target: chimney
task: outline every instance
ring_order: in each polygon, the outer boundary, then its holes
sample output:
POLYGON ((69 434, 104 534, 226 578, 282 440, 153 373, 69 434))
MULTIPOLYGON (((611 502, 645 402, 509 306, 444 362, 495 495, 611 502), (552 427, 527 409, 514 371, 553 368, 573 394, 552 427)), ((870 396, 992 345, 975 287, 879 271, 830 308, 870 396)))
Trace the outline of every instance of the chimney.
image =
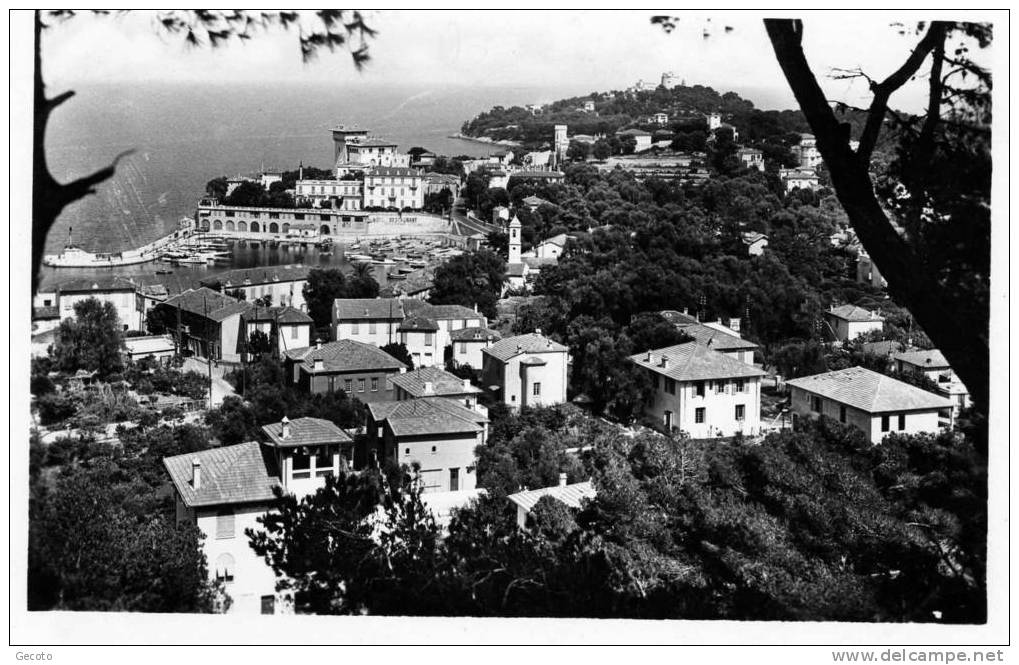
POLYGON ((522 352, 522 345, 518 343, 516 346, 516 353, 518 354, 522 352))
POLYGON ((652 351, 648 350, 646 354, 645 361, 650 363, 651 361, 652 363, 652 351))
POLYGON ((195 457, 192 460, 192 483, 193 489, 197 491, 201 488, 201 462, 199 458, 195 457))
POLYGON ((559 474, 559 487, 563 487, 567 485, 567 474, 564 472, 559 474))
POLYGON ((322 346, 322 341, 320 337, 316 337, 315 344, 316 350, 321 350, 322 346))
POLYGON ((284 416, 281 423, 282 427, 281 432, 281 438, 285 439, 289 439, 291 435, 290 426, 290 422, 288 417, 284 416))
POLYGON ((541 335, 541 329, 539 328, 535 328, 534 333, 536 336, 541 335))
POLYGON ((476 303, 475 302, 473 308, 475 313, 479 312, 478 311, 478 304, 476 303))
POLYGON ((323 359, 319 358, 315 358, 313 362, 313 370, 317 372, 324 369, 324 363, 323 359))
POLYGON ((434 393, 433 382, 429 381, 424 382, 423 393, 425 395, 430 395, 434 393))
POLYGON ((463 387, 464 391, 467 391, 471 389, 472 385, 470 379, 463 379, 463 387))
POLYGON ((667 357, 663 355, 662 358, 660 365, 663 369, 667 369, 669 366, 669 361, 667 357))

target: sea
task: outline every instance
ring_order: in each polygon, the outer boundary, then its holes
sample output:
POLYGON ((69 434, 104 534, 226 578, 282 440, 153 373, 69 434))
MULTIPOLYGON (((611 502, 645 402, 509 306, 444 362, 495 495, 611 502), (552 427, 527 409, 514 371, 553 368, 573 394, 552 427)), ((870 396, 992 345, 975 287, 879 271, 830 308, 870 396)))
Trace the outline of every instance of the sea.
MULTIPOLYGON (((454 138, 463 122, 492 107, 542 102, 587 92, 581 88, 428 86, 273 82, 265 85, 231 83, 220 85, 177 83, 84 83, 71 87, 77 94, 53 113, 46 136, 47 161, 57 181, 65 182, 102 168, 120 153, 131 151, 119 164, 115 176, 98 187, 98 192, 66 208, 46 239, 45 253, 57 253, 69 240, 88 251, 117 251, 137 247, 173 231, 182 216, 192 216, 210 178, 256 173, 262 169, 290 170, 303 165, 329 169, 333 150, 330 129, 338 125, 355 125, 398 143, 402 152, 418 145, 438 154, 481 157, 502 148, 454 138)), ((264 246, 259 248, 234 246, 232 263, 209 267, 175 267, 173 275, 154 276, 161 264, 103 268, 102 272, 136 278, 142 283, 163 282, 174 292, 218 271, 241 267, 282 264, 345 265, 341 252, 322 255, 316 248, 283 250, 264 246)), ((47 290, 66 279, 95 275, 98 269, 43 268, 41 290, 47 290)))

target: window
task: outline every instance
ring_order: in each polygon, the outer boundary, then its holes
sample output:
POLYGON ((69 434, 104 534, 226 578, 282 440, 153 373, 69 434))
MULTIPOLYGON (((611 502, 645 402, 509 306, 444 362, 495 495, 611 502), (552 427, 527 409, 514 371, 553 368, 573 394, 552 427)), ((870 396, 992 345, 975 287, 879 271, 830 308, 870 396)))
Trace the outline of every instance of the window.
POLYGON ((358 379, 358 392, 362 392, 362 394, 365 390, 365 379, 361 378, 363 379, 358 379))
POLYGON ((449 471, 449 491, 459 491, 459 468, 451 468, 449 471))
POLYGON ((745 392, 745 379, 737 379, 735 382, 735 391, 739 393, 745 392))
POLYGON ((663 424, 667 430, 671 430, 673 425, 673 414, 670 410, 665 410, 663 417, 663 424))
POLYGON ((434 455, 437 451, 437 447, 436 446, 432 446, 431 449, 431 451, 434 455))
POLYGON ((410 448, 405 448, 405 455, 409 455, 410 453, 410 448))
POLYGON ((701 424, 705 422, 705 418, 706 410, 704 407, 699 407, 695 409, 695 423, 701 424))
POLYGON ((735 405, 735 418, 737 421, 741 421, 745 420, 745 405, 741 404, 737 404, 739 405, 735 405))
POLYGON ((235 519, 234 512, 228 508, 217 512, 216 519, 216 539, 231 539, 235 537, 235 519))
POLYGON ((822 401, 821 397, 814 395, 810 396, 811 410, 820 413, 822 410, 822 401))
POLYGON ((840 405, 839 410, 839 418, 840 422, 845 423, 847 422, 847 409, 845 405, 840 405))
POLYGON ((275 614, 275 600, 274 596, 270 595, 261 596, 261 614, 275 614))
POLYGON ((219 556, 216 561, 214 574, 217 581, 230 582, 234 581, 234 573, 235 563, 232 555, 225 553, 219 556))
POLYGON ((292 473, 291 475, 293 479, 303 479, 311 477, 310 466, 311 468, 311 459, 309 454, 300 450, 295 450, 292 459, 292 473))
POLYGON ((372 320, 369 324, 369 334, 376 334, 377 331, 376 326, 376 322, 372 320))
POLYGON ((290 337, 292 340, 297 339, 298 339, 299 327, 297 326, 291 326, 291 333, 290 337))
POLYGON ((464 354, 468 353, 467 352, 467 343, 465 342, 461 342, 459 346, 459 353, 464 354))
POLYGON ((371 391, 376 393, 379 389, 379 380, 376 376, 371 379, 371 391))
POLYGON ((330 215, 326 214, 320 214, 320 221, 330 221, 330 215))
POLYGON ((906 414, 900 413, 898 416, 898 428, 901 432, 906 429, 906 414))
POLYGON ((359 323, 355 322, 354 321, 351 325, 351 334, 354 335, 358 335, 359 333, 359 323))
POLYGON ((651 380, 652 387, 657 391, 659 388, 659 377, 657 373, 652 371, 650 372, 651 380))
POLYGON ((328 446, 323 446, 317 449, 315 457, 315 465, 317 469, 332 469, 333 465, 333 453, 328 446))
POLYGON ((532 387, 532 395, 535 396, 540 396, 541 394, 541 383, 539 382, 535 382, 532 387))
POLYGON ((695 395, 702 397, 705 395, 705 381, 698 381, 695 385, 695 395))
POLYGON ((425 333, 425 346, 433 346, 433 337, 434 337, 433 333, 429 332, 425 333))
POLYGON ((718 394, 725 393, 726 381, 722 380, 717 380, 715 383, 715 392, 718 394))
POLYGON ((890 415, 882 415, 881 420, 881 432, 885 432, 889 431, 890 427, 890 415))
POLYGON ((676 383, 674 379, 668 378, 664 378, 664 388, 667 393, 674 395, 676 394, 676 383))
POLYGON ((344 381, 344 393, 348 393, 352 392, 352 380, 348 379, 347 379, 345 380, 344 381))

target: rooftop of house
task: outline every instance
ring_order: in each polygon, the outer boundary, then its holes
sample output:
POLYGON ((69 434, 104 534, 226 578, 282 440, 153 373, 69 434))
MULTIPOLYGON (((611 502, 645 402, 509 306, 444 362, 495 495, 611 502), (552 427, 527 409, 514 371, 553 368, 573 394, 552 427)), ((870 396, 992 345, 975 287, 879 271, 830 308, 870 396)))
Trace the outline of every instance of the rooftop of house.
POLYGON ((322 360, 322 372, 346 372, 362 370, 397 370, 406 368, 405 364, 373 345, 349 339, 343 339, 316 346, 304 347, 286 351, 286 358, 302 363, 302 367, 310 372, 314 371, 315 360, 322 360))
POLYGON ((578 483, 558 485, 531 490, 526 490, 512 494, 507 497, 511 502, 529 512, 543 496, 549 496, 572 508, 580 508, 582 500, 595 498, 597 493, 590 480, 578 483))
POLYGON ((677 381, 695 381, 719 379, 760 377, 766 374, 762 370, 717 351, 700 342, 694 341, 654 350, 630 356, 631 362, 677 381))
POLYGON ((551 265, 557 265, 558 259, 554 257, 521 257, 522 262, 527 265, 529 269, 540 271, 543 267, 551 265))
POLYGON ((255 306, 249 311, 244 314, 245 320, 252 321, 272 321, 282 324, 305 324, 309 325, 313 324, 313 319, 305 312, 291 306, 279 306, 261 307, 255 306))
POLYGON ((353 441, 345 432, 332 422, 324 419, 308 417, 304 417, 291 420, 287 419, 283 421, 269 424, 262 426, 262 430, 270 443, 276 447, 319 446, 333 444, 348 443, 353 441), (284 436, 284 427, 285 423, 289 429, 288 434, 284 436))
POLYGON ((398 330, 402 332, 412 332, 416 331, 425 332, 436 332, 439 328, 435 321, 424 316, 407 316, 399 326, 398 330))
POLYGON ((901 351, 905 348, 902 343, 894 340, 881 340, 883 341, 867 342, 860 344, 860 348, 863 352, 881 356, 890 356, 894 353, 901 351))
POLYGON ((302 281, 307 279, 312 267, 303 265, 283 265, 279 266, 269 266, 253 268, 235 269, 207 277, 201 280, 199 284, 213 288, 221 285, 226 288, 235 288, 240 286, 255 285, 289 281, 302 281))
POLYGON ((222 321, 233 315, 244 313, 253 307, 251 303, 239 300, 205 287, 201 287, 197 289, 190 289, 168 299, 162 304, 200 315, 214 321, 222 321))
POLYGON ((119 276, 99 276, 90 278, 81 278, 64 281, 57 286, 56 291, 60 293, 73 293, 97 291, 136 291, 138 286, 133 280, 119 276))
POLYGON ((376 138, 368 138, 355 143, 348 144, 351 147, 397 147, 397 143, 392 141, 376 138))
POLYGON ((438 367, 424 367, 398 375, 392 376, 392 383, 405 391, 412 397, 439 396, 457 396, 481 393, 482 390, 472 385, 468 379, 462 379, 438 367))
POLYGON ((334 304, 335 320, 385 319, 390 320, 402 320, 405 316, 403 305, 404 301, 398 298, 362 298, 358 299, 335 299, 334 304))
POLYGON ((520 178, 551 179, 563 179, 566 175, 560 171, 528 170, 520 170, 513 173, 511 177, 520 178))
POLYGON ((742 235, 742 239, 745 244, 750 245, 755 243, 761 240, 767 240, 768 236, 765 234, 757 232, 748 232, 743 234, 742 235))
POLYGON ((625 129, 625 130, 616 131, 616 135, 633 136, 646 136, 650 137, 651 133, 642 130, 636 129, 625 129))
POLYGON ((680 330, 693 337, 695 341, 716 351, 730 351, 758 349, 758 345, 741 337, 734 331, 715 328, 701 323, 693 316, 673 310, 666 310, 659 313, 666 319, 680 330))
POLYGON ((436 321, 445 320, 479 319, 484 317, 479 312, 469 307, 454 304, 440 305, 434 305, 421 300, 409 299, 404 301, 404 310, 408 316, 422 316, 436 321))
POLYGON ((281 485, 266 450, 257 441, 238 444, 163 458, 163 463, 177 491, 186 506, 191 507, 267 502, 274 498, 273 490, 281 485), (196 490, 193 480, 195 460, 199 463, 199 482, 196 490))
POLYGON ((507 361, 516 356, 524 354, 558 352, 567 353, 569 348, 542 335, 539 330, 528 334, 509 337, 497 342, 489 347, 482 349, 482 352, 488 354, 501 361, 507 361))
POLYGON ((440 434, 475 433, 483 430, 483 423, 488 422, 487 418, 478 412, 465 408, 444 397, 423 397, 414 399, 394 402, 374 402, 367 405, 374 422, 386 421, 395 436, 423 436, 440 434))
POLYGON ((506 275, 513 277, 521 277, 525 276, 527 269, 527 265, 522 262, 518 263, 507 263, 506 268, 506 275))
POLYGON ((522 199, 522 203, 527 206, 539 206, 543 204, 552 204, 547 200, 542 198, 534 195, 530 195, 522 199))
POLYGON ((869 413, 938 409, 952 407, 952 402, 948 399, 877 372, 860 367, 853 367, 821 374, 789 380, 787 384, 869 413))
POLYGON ((941 352, 937 349, 931 349, 929 350, 916 350, 897 353, 893 356, 893 359, 922 368, 929 369, 950 369, 950 364, 941 352))
POLYGON ((826 314, 842 319, 849 322, 863 322, 874 321, 879 322, 885 320, 879 314, 858 306, 848 304, 837 307, 833 306, 826 314))
POLYGON ((478 341, 477 342, 497 341, 501 339, 501 334, 494 330, 489 329, 485 327, 478 327, 470 327, 458 329, 450 332, 450 337, 453 341, 464 342, 478 341))
POLYGON ((140 355, 154 353, 163 353, 175 351, 175 345, 173 339, 170 335, 156 335, 152 336, 145 336, 124 338, 124 341, 130 355, 140 355))
POLYGON ((571 237, 564 233, 549 238, 538 244, 540 245, 549 244, 564 247, 570 238, 571 237))

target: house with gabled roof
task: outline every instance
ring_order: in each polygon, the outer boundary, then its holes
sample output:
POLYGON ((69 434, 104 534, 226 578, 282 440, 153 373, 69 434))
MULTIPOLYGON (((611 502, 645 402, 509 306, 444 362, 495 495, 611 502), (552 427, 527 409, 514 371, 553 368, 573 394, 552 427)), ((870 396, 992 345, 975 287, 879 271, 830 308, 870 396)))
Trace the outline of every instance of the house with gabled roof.
POLYGON ((326 343, 318 342, 313 346, 286 351, 284 355, 286 374, 296 386, 309 393, 329 393, 342 390, 350 397, 355 397, 363 402, 392 400, 394 396, 391 380, 393 376, 407 370, 407 365, 373 345, 347 339, 326 343))
POLYGON ((332 319, 332 333, 335 340, 353 340, 381 347, 399 340, 398 329, 404 318, 403 300, 396 298, 360 298, 358 299, 336 299, 333 306, 332 319))
POLYGON ((567 374, 569 359, 568 348, 545 336, 537 329, 532 333, 505 338, 481 350, 482 358, 482 385, 504 403, 512 408, 520 408, 530 406, 548 406, 566 402, 567 374))
POLYGON ((561 473, 559 477, 559 483, 553 486, 534 489, 524 489, 508 496, 507 499, 517 507, 517 524, 520 529, 527 529, 527 517, 541 498, 548 496, 574 510, 580 509, 585 501, 594 499, 597 493, 591 481, 568 484, 567 479, 567 474, 561 473))
POLYGON ((74 319, 76 315, 74 308, 77 303, 93 298, 103 302, 108 302, 116 309, 119 321, 124 331, 133 331, 144 330, 144 317, 142 305, 137 295, 138 285, 129 278, 118 276, 98 276, 90 278, 81 278, 64 281, 58 285, 55 294, 55 305, 58 309, 60 321, 74 319))
POLYGON ((877 312, 853 305, 846 304, 837 307, 832 305, 828 311, 824 312, 824 318, 828 326, 828 333, 837 341, 848 341, 870 332, 883 330, 884 318, 877 312))
POLYGON ((479 326, 466 327, 450 332, 450 337, 452 348, 452 360, 455 367, 469 366, 476 371, 480 371, 483 363, 482 350, 489 347, 502 338, 501 334, 494 330, 479 326))
POLYGON ((758 256, 764 254, 764 249, 768 244, 768 236, 758 232, 746 232, 741 235, 742 242, 749 256, 758 256))
POLYGON ((401 466, 419 465, 423 492, 452 492, 476 489, 476 447, 486 444, 489 418, 477 410, 469 409, 443 397, 422 397, 400 401, 368 404, 367 434, 369 454, 379 461, 385 460, 401 466))
POLYGON ((943 396, 924 390, 880 373, 859 366, 789 380, 791 409, 797 417, 817 417, 824 415, 861 429, 872 443, 879 443, 889 433, 938 433, 942 428, 951 426, 952 402, 943 396))
POLYGON ((697 317, 675 310, 664 310, 658 313, 667 321, 672 324, 679 330, 689 335, 697 342, 715 351, 749 364, 754 364, 755 352, 759 347, 757 344, 743 338, 738 330, 733 330, 734 325, 738 327, 738 319, 729 319, 729 325, 723 325, 719 323, 703 323, 697 317))
POLYGON ((629 360, 647 372, 654 390, 644 410, 645 414, 661 423, 668 430, 677 429, 695 438, 741 435, 757 435, 760 431, 760 380, 765 373, 756 367, 717 351, 696 340, 631 356, 629 360))
POLYGON ((313 418, 301 418, 291 421, 284 416, 283 421, 263 426, 264 443, 253 441, 163 458, 163 463, 174 489, 176 521, 194 523, 204 535, 202 547, 207 559, 210 577, 222 583, 231 600, 228 612, 251 614, 287 613, 292 609, 287 599, 276 591, 276 578, 272 569, 250 546, 245 529, 263 529, 257 520, 271 510, 277 492, 288 493, 300 498, 315 491, 324 484, 325 478, 349 469, 351 438, 331 421, 313 418))
POLYGON ((311 333, 314 321, 307 313, 291 306, 276 306, 266 307, 254 306, 243 315, 245 339, 249 340, 253 332, 258 331, 266 335, 274 351, 281 357, 287 350, 308 347, 311 343, 311 333))
POLYGON ((251 303, 234 298, 205 287, 190 289, 167 299, 155 307, 164 313, 164 319, 175 323, 169 330, 176 340, 179 348, 200 357, 235 363, 242 360, 244 334, 242 317, 253 307, 251 303))
POLYGON ((964 385, 941 352, 937 349, 914 349, 895 353, 892 357, 897 371, 906 374, 923 375, 937 384, 940 394, 953 401, 953 418, 958 416, 960 410, 972 406, 968 388, 964 385))
POLYGON ((462 379, 438 367, 423 367, 394 376, 392 380, 396 402, 423 397, 444 397, 470 409, 477 409, 483 413, 487 413, 486 409, 478 404, 478 397, 483 391, 473 385, 469 379, 462 379))
POLYGON ((207 277, 201 280, 200 284, 216 290, 239 291, 244 292, 246 300, 251 301, 267 296, 271 296, 273 305, 289 305, 299 309, 306 308, 303 290, 312 267, 298 264, 234 269, 207 277))

